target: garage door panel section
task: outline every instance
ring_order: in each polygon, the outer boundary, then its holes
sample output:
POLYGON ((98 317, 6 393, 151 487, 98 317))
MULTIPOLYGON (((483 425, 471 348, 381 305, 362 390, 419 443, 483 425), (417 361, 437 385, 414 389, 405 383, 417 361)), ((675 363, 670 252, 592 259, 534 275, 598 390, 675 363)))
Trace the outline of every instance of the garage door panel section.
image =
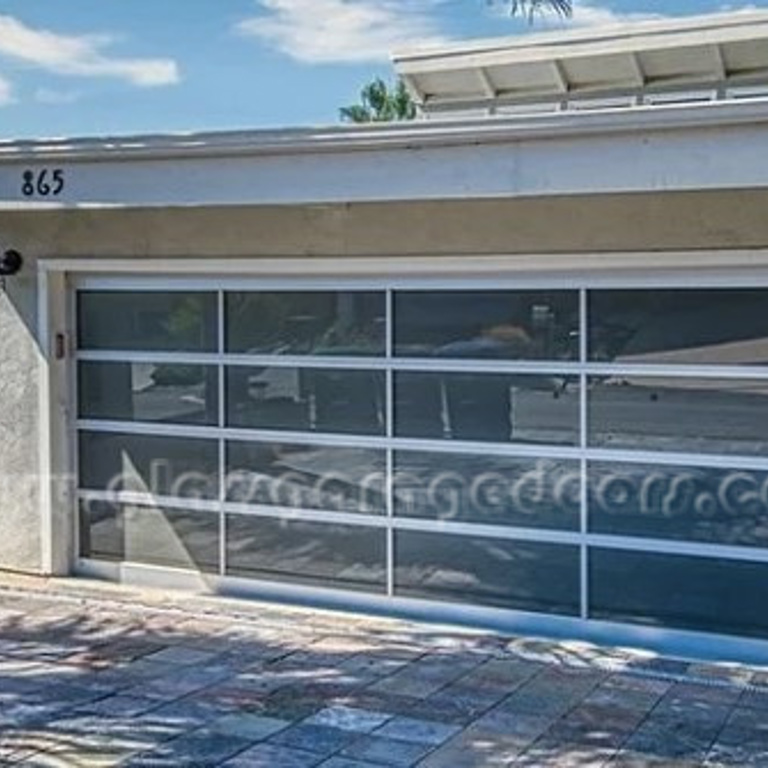
POLYGON ((114 432, 98 432, 81 431, 79 437, 80 486, 85 489, 117 492, 126 491, 158 497, 217 499, 219 495, 219 468, 218 445, 215 440, 158 435, 150 435, 114 432))
POLYGON ((462 290, 420 291, 396 291, 394 298, 394 347, 396 356, 451 359, 550 360, 577 360, 579 347, 579 295, 577 291, 518 291, 462 290))
POLYGON ((384 291, 306 291, 259 292, 226 292, 226 352, 243 354, 379 356, 384 355, 386 339, 386 295, 384 291))
POLYGON ((450 439, 487 442, 548 443, 575 446, 579 441, 579 384, 565 377, 528 374, 463 373, 430 371, 426 372, 396 372, 394 378, 395 416, 395 435, 404 437, 450 439))
POLYGON ((594 618, 637 623, 667 628, 675 628, 768 638, 768 614, 765 610, 765 586, 768 581, 768 564, 666 554, 594 549, 590 558, 592 605, 591 614, 594 618))
POLYGON ((217 348, 217 294, 213 292, 107 291, 81 291, 78 300, 78 347, 84 350, 120 350, 214 352, 217 348))
POLYGON ((486 454, 447 454, 419 451, 396 451, 394 455, 394 514, 399 517, 474 524, 525 528, 543 528, 575 531, 579 530, 581 477, 579 462, 571 460, 500 456, 490 456, 486 454))
POLYGON ((240 504, 333 512, 385 515, 387 510, 386 491, 386 450, 360 447, 252 441, 228 441, 226 445, 226 500, 240 504))
POLYGON ((124 528, 120 505, 105 501, 85 499, 81 498, 78 505, 79 541, 79 552, 81 557, 107 561, 124 561, 126 553, 124 538, 124 528))
POLYGON ((386 588, 386 534, 382 528, 333 524, 245 515, 227 515, 227 571, 228 575, 320 587, 329 587, 384 594, 386 588))
POLYGON ((671 451, 682 453, 758 456, 768 456, 768 381, 764 379, 672 377, 668 376, 637 376, 621 374, 607 377, 593 377, 589 379, 590 445, 623 449, 671 451))
POLYGON ((395 539, 395 594, 405 596, 528 611, 578 616, 580 595, 579 580, 579 548, 564 545, 502 540, 488 537, 464 536, 417 531, 397 531, 395 539))
POLYGON ((385 373, 377 370, 355 370, 331 368, 257 367, 233 366, 226 369, 227 426, 260 430, 277 430, 384 435, 386 422, 385 401, 385 373))
POLYGON ((749 635, 766 635, 761 620, 722 609, 722 601, 743 589, 746 605, 768 567, 768 351, 768 287, 645 288, 638 276, 622 288, 572 287, 572 280, 552 276, 518 285, 511 281, 348 280, 188 279, 126 280, 92 280, 77 291, 79 348, 77 353, 80 555, 85 559, 134 562, 217 574, 222 579, 281 584, 281 592, 304 600, 308 588, 370 595, 384 604, 464 608, 527 614, 749 635), (711 591, 696 586, 704 578, 718 581, 711 591))
POLYGON ((80 417, 86 419, 95 419, 217 426, 218 422, 218 368, 214 365, 201 365, 177 363, 154 364, 145 362, 115 361, 80 361, 78 365, 78 400, 80 417))
POLYGON ((215 573, 220 570, 219 522, 217 513, 196 509, 165 508, 130 505, 122 505, 97 501, 80 501, 80 538, 81 554, 98 559, 121 561, 215 573))
POLYGON ((611 535, 710 543, 732 546, 768 548, 768 471, 701 466, 591 462, 589 466, 588 487, 591 531, 611 535))
POLYGON ((655 290, 628 289, 592 291, 589 298, 589 355, 591 360, 630 363, 648 363, 682 365, 768 365, 768 315, 765 311, 767 291, 763 288, 656 289, 655 290))

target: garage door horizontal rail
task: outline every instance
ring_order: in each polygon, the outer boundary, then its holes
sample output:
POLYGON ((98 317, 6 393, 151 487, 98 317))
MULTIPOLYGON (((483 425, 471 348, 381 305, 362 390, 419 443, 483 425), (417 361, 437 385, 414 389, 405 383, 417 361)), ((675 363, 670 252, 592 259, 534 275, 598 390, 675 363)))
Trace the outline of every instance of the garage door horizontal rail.
POLYGON ((88 491, 78 491, 80 502, 104 502, 162 509, 174 509, 262 517, 294 521, 333 523, 360 527, 436 533, 466 537, 484 537, 515 541, 539 542, 568 545, 594 547, 631 551, 686 555, 763 563, 768 562, 768 548, 692 542, 645 537, 639 538, 575 531, 502 526, 442 520, 435 520, 293 508, 253 505, 197 499, 183 499, 130 492, 88 491))
POLYGON ((689 363, 679 365, 636 363, 629 360, 615 363, 536 360, 491 360, 464 358, 445 359, 406 357, 343 357, 315 355, 257 355, 174 352, 150 352, 126 350, 78 350, 75 359, 87 362, 109 362, 193 365, 219 365, 239 367, 256 367, 358 370, 429 371, 448 373, 501 373, 562 376, 577 376, 582 373, 588 376, 622 376, 741 379, 768 379, 768 365, 749 364, 723 365, 704 365, 689 363))
POLYGON ((768 470, 768 456, 709 454, 563 446, 523 443, 493 443, 461 440, 423 439, 343 434, 297 432, 270 430, 254 430, 140 422, 125 422, 90 420, 77 421, 78 430, 93 432, 181 437, 186 438, 208 438, 212 440, 231 440, 268 443, 389 449, 407 451, 425 451, 448 454, 472 454, 516 457, 578 459, 635 463, 768 470))

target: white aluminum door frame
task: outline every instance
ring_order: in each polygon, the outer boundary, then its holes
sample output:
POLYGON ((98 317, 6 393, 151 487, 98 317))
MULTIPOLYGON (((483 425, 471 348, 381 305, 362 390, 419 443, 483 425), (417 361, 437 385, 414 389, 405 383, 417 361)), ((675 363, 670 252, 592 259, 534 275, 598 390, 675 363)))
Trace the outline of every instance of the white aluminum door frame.
MULTIPOLYGON (((657 254, 622 255, 629 269, 581 272, 532 271, 531 266, 547 256, 479 258, 477 274, 470 274, 472 258, 463 260, 463 270, 451 269, 437 277, 417 273, 429 264, 434 275, 445 261, 438 257, 410 264, 414 275, 385 279, 394 259, 384 267, 379 259, 350 259, 348 276, 330 276, 331 265, 320 260, 237 260, 236 264, 200 260, 158 261, 47 260, 39 263, 39 339, 44 355, 40 378, 41 474, 50 481, 60 475, 71 477, 75 470, 74 358, 55 360, 56 334, 64 332, 68 347, 73 348, 74 318, 70 299, 79 287, 162 290, 200 287, 212 290, 211 272, 220 275, 213 290, 253 288, 267 289, 376 288, 400 289, 499 288, 503 285, 543 290, 578 289, 581 293, 581 322, 585 320, 584 291, 590 288, 691 288, 690 253, 672 253, 659 260, 657 254), (665 261, 665 269, 642 270, 638 261, 665 261), (499 277, 500 258, 507 268, 499 277)), ((384 600, 326 588, 293 587, 220 576, 205 580, 216 589, 302 599, 301 594, 368 610, 416 611, 435 618, 443 616, 478 624, 496 624, 549 634, 589 637, 604 642, 631 642, 665 648, 692 648, 695 655, 728 654, 768 659, 768 642, 682 631, 570 618, 389 597, 384 600)), ((75 497, 58 497, 52 481, 42 483, 41 514, 44 572, 65 573, 72 570, 129 575, 144 570, 163 581, 162 573, 174 571, 130 564, 115 568, 108 564, 74 561, 75 497)), ((747 548, 653 540, 625 541, 623 537, 586 534, 586 498, 582 498, 582 513, 579 533, 555 532, 551 540, 576 542, 586 551, 590 545, 690 554, 768 562, 768 553, 746 552, 747 548)), ((768 251, 740 251, 712 253, 700 261, 718 263, 719 269, 700 269, 695 273, 695 287, 768 287, 768 251), (741 268, 722 269, 730 259, 741 268)), ((620 452, 586 448, 586 408, 581 407, 581 442, 571 455, 580 461, 583 476, 588 459, 730 466, 737 468, 768 469, 768 460, 680 454, 665 456, 635 452, 625 459, 620 452)), ((743 372, 713 366, 696 368, 669 366, 632 366, 632 372, 644 375, 675 375, 768 378, 768 369, 749 369, 743 372)), ((573 366, 581 381, 581 398, 586 398, 585 380, 588 375, 627 372, 624 366, 585 363, 586 338, 582 338, 581 361, 573 366)), ((510 364, 502 368, 520 373, 542 371, 542 365, 510 364)), ((217 354, 196 357, 217 364, 222 372, 224 359, 221 339, 217 354)), ((476 525, 455 523, 457 534, 480 533, 476 525)), ((586 605, 586 558, 582 557, 582 605, 586 605)), ((390 464, 393 447, 390 424, 384 440, 390 464)), ((547 541, 550 532, 534 530, 530 538, 547 541)), ((419 521, 399 521, 402 529, 419 529, 419 521)), ((428 441, 409 441, 414 449, 432 447, 428 441)), ((453 444, 447 450, 463 451, 471 446, 453 444)), ((348 262, 333 259, 336 272, 348 262)), ((517 538, 529 539, 526 531, 519 530, 517 538)), ((527 453, 542 456, 541 446, 527 453)), ((553 364, 552 369, 562 373, 564 365, 553 364)), ((362 365, 360 360, 348 361, 349 367, 362 365)), ((280 440, 291 440, 293 436, 279 433, 280 440)), ((393 517, 390 498, 386 518, 393 517)), ((185 582, 183 573, 170 580, 185 582)), ((391 567, 391 542, 386 553, 391 567)), ((227 363, 246 363, 228 358, 227 363)), ((582 494, 587 490, 582 476, 582 494)))

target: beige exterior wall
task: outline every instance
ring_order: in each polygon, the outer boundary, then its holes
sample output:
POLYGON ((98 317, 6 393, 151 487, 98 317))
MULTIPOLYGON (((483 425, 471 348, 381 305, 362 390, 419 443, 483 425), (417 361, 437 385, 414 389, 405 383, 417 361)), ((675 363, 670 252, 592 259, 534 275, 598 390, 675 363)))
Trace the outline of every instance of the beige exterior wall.
POLYGON ((154 209, 63 210, 0 214, 0 235, 29 255, 69 257, 320 256, 390 256, 622 251, 730 248, 756 248, 768 245, 768 190, 678 193, 609 196, 370 204, 154 209))
MULTIPOLYGON (((35 260, 39 258, 92 258, 96 270, 100 258, 353 257, 378 256, 392 257, 542 254, 541 266, 558 264, 555 254, 597 254, 606 252, 747 249, 768 248, 768 192, 756 190, 725 193, 712 192, 536 199, 333 205, 212 208, 9 211, 0 213, 1 246, 18 248, 26 258, 23 274, 8 280, 8 293, 0 296, 0 454, 0 568, 37 572, 44 568, 41 537, 39 465, 39 383, 42 359, 38 344, 35 260)), ((388 271, 397 272, 397 266, 385 262, 388 271)))

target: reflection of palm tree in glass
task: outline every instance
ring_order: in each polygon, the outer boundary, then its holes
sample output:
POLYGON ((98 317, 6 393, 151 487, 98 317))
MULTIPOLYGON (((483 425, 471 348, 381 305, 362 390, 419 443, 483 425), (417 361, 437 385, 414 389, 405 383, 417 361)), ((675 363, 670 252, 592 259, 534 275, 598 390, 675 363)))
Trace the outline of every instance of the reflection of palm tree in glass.
POLYGON ((208 330, 205 323, 201 321, 204 316, 204 297, 186 295, 178 298, 163 324, 162 335, 172 340, 175 346, 184 349, 205 348, 206 344, 204 336, 208 330))
POLYGON ((383 351, 383 332, 384 294, 380 292, 361 292, 312 291, 304 292, 234 293, 227 295, 228 350, 236 352, 266 354, 377 354, 383 351))

